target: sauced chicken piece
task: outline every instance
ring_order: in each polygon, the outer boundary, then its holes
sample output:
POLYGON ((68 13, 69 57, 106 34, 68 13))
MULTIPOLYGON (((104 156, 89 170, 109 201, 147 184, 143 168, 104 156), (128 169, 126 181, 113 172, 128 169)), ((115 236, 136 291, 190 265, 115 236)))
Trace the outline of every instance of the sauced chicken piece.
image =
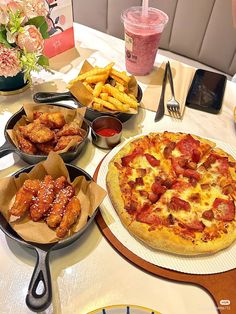
POLYGON ((24 138, 20 132, 16 132, 16 136, 18 143, 19 149, 28 154, 35 154, 37 153, 37 149, 33 143, 32 143, 28 140, 24 138))
POLYGON ((53 228, 57 227, 60 223, 62 219, 65 209, 66 206, 69 201, 74 195, 74 188, 70 185, 59 191, 52 205, 52 208, 50 213, 46 220, 47 223, 49 227, 53 228))
POLYGON ((71 136, 64 136, 60 137, 54 149, 54 151, 57 151, 65 149, 69 143, 73 140, 75 140, 77 145, 79 143, 84 139, 79 135, 73 135, 71 136))
POLYGON ((81 207, 79 199, 75 196, 70 200, 70 201, 66 207, 65 212, 59 227, 58 228, 56 232, 57 237, 62 238, 64 238, 73 224, 75 223, 80 215, 81 211, 81 207))
POLYGON ((59 191, 63 189, 69 184, 65 176, 60 176, 62 177, 58 177, 54 182, 54 191, 56 195, 59 191))
POLYGON ((25 126, 20 126, 19 129, 23 136, 29 139, 34 143, 43 143, 48 142, 54 139, 54 132, 47 127, 46 127, 42 125, 37 122, 33 122, 35 123, 31 123, 25 126))
POLYGON ((51 142, 41 143, 36 144, 37 149, 42 153, 46 155, 48 155, 50 151, 53 151, 55 146, 55 142, 53 141, 49 141, 51 142))
POLYGON ((18 217, 22 217, 30 207, 33 201, 33 196, 34 198, 37 194, 40 186, 40 181, 35 179, 36 180, 26 180, 23 185, 16 194, 15 200, 13 205, 10 210, 10 214, 18 217))
POLYGON ((68 124, 65 124, 62 129, 57 132, 57 137, 72 135, 82 135, 79 121, 75 120, 68 124))
POLYGON ((34 203, 30 208, 30 214, 33 221, 37 221, 41 219, 48 211, 50 207, 53 202, 55 196, 54 189, 54 182, 51 176, 50 175, 46 175, 43 182, 41 182, 38 192, 37 197, 34 203))
POLYGON ((48 128, 53 129, 62 128, 65 124, 66 122, 64 116, 61 112, 46 112, 42 113, 38 112, 34 112, 34 117, 38 117, 37 118, 40 122, 42 124, 48 127, 48 128))

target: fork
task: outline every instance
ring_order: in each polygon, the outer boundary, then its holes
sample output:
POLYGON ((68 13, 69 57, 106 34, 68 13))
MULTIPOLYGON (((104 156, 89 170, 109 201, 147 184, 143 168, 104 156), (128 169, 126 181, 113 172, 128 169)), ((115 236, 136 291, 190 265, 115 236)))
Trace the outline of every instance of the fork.
POLYGON ((167 71, 170 84, 172 96, 170 100, 168 100, 167 104, 167 108, 171 116, 180 118, 180 105, 178 101, 176 100, 175 96, 173 80, 171 69, 169 61, 167 63, 167 71))

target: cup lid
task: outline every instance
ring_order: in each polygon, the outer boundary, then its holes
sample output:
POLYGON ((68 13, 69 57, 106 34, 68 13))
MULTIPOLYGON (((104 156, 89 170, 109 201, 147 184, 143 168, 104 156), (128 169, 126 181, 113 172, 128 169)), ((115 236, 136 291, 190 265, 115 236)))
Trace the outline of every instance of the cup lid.
POLYGON ((167 23, 169 19, 168 15, 164 12, 158 9, 151 7, 148 8, 148 15, 143 17, 142 12, 142 8, 141 6, 137 6, 135 7, 131 7, 122 12, 121 17, 122 22, 131 26, 143 29, 158 29, 162 30, 167 23))

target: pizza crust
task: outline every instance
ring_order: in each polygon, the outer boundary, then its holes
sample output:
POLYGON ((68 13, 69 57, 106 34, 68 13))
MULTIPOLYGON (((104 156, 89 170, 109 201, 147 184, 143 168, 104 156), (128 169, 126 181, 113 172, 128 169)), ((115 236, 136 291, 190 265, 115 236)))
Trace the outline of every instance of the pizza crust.
MULTIPOLYGON (((162 133, 164 137, 166 137, 173 141, 177 141, 181 139, 183 136, 187 135, 187 133, 179 132, 177 132, 175 133, 166 131, 162 133)), ((198 140, 202 143, 204 144, 208 144, 211 148, 213 148, 217 145, 214 142, 205 138, 203 138, 200 136, 188 133, 188 134, 192 136, 194 139, 198 140)))
POLYGON ((194 255, 211 254, 219 251, 224 249, 229 246, 235 241, 236 237, 236 226, 230 226, 229 228, 227 236, 224 234, 219 238, 213 241, 203 242, 199 239, 196 239, 194 243, 190 242, 190 241, 179 236, 173 234, 169 228, 163 227, 160 229, 150 231, 148 225, 135 221, 128 225, 127 225, 121 214, 121 220, 123 224, 131 234, 152 248, 180 255, 194 255))
POLYGON ((115 209, 119 216, 120 218, 122 215, 125 222, 128 226, 132 221, 130 217, 124 208, 124 203, 119 185, 119 172, 116 166, 115 167, 115 162, 119 162, 121 158, 129 153, 132 143, 132 141, 131 141, 125 145, 114 157, 110 162, 108 168, 108 170, 106 178, 106 183, 108 194, 115 209))

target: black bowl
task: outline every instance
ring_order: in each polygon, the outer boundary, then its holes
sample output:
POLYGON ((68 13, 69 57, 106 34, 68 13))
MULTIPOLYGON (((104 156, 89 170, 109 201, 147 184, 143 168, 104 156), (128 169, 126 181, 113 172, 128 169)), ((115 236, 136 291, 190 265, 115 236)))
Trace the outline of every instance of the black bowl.
MULTIPOLYGON (((34 271, 30 282, 29 287, 26 298, 26 303, 30 310, 35 312, 39 312, 43 311, 47 309, 51 303, 52 299, 52 290, 50 270, 49 263, 49 255, 52 250, 57 250, 62 248, 67 247, 81 237, 82 234, 86 231, 93 221, 99 209, 99 206, 92 215, 90 218, 89 216, 86 225, 82 229, 75 233, 70 237, 63 239, 56 243, 46 244, 41 244, 33 243, 23 240, 11 227, 2 215, 0 213, 0 229, 9 237, 13 240, 16 241, 25 247, 35 250, 37 255, 37 259, 34 271), (40 284, 43 285, 43 289, 38 289, 40 284)), ((84 176, 88 180, 92 180, 91 176, 86 172, 82 169, 73 165, 65 164, 69 173, 70 179, 72 181, 79 176, 84 176)), ((22 173, 28 173, 32 170, 33 166, 28 166, 16 172, 12 176, 18 177, 22 173)))
MULTIPOLYGON (((14 114, 8 121, 5 127, 4 132, 5 137, 6 141, 5 142, 0 148, 0 158, 8 154, 13 152, 17 154, 25 161, 30 164, 35 164, 47 158, 47 155, 38 155, 28 154, 24 152, 17 148, 11 139, 7 132, 7 130, 12 129, 18 121, 25 113, 23 106, 19 111, 14 114)), ((82 126, 82 127, 86 132, 84 139, 76 146, 70 151, 62 153, 60 155, 65 162, 69 162, 75 159, 81 152, 84 148, 88 140, 88 136, 89 134, 90 128, 87 122, 84 119, 82 126)), ((62 106, 69 109, 73 109, 69 106, 64 105, 62 106)), ((57 106, 56 104, 53 106, 57 106)))

